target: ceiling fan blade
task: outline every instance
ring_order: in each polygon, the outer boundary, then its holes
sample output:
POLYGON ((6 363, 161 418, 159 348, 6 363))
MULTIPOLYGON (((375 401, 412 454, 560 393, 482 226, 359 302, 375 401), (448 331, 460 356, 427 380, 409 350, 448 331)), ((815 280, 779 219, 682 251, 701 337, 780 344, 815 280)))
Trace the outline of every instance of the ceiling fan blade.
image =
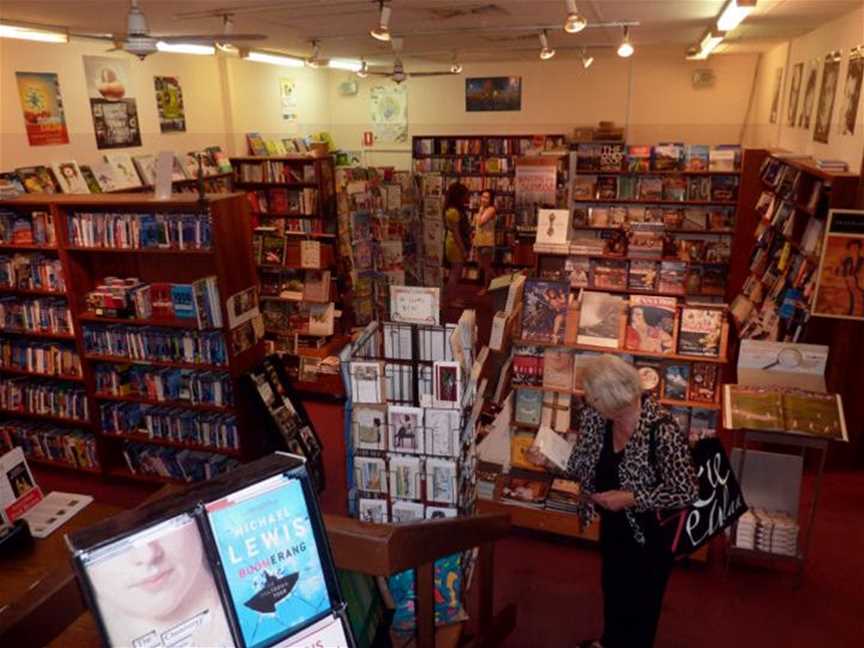
POLYGON ((112 42, 118 42, 126 40, 127 36, 125 33, 117 33, 119 34, 110 33, 74 32, 70 30, 69 35, 70 37, 83 38, 99 40, 104 40, 112 42))
POLYGON ((411 77, 420 77, 443 76, 451 76, 455 74, 450 71, 432 71, 430 72, 411 72, 406 74, 411 77))
POLYGON ((197 42, 208 43, 215 41, 225 42, 242 41, 263 40, 267 38, 264 34, 235 34, 215 33, 211 34, 180 35, 174 34, 169 35, 151 34, 150 37, 168 43, 193 43, 197 42))
POLYGON ((369 70, 366 72, 370 75, 381 76, 390 77, 388 76, 393 76, 393 72, 389 72, 373 71, 369 70))

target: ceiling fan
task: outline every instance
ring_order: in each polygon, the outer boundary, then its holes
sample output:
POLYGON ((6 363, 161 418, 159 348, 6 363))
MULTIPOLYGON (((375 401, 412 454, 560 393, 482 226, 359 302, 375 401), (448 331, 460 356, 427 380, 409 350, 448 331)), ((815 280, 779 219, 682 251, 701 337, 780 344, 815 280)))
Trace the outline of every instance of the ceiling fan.
MULTIPOLYGON (((388 72, 380 71, 376 71, 369 69, 365 70, 367 74, 388 77, 397 84, 400 84, 409 78, 440 76, 446 76, 458 74, 455 66, 448 70, 421 72, 406 72, 400 57, 400 53, 402 49, 403 39, 399 38, 393 37, 391 43, 394 55, 394 62, 392 71, 388 72)), ((460 72, 462 67, 459 67, 460 72)))
POLYGON ((238 34, 232 33, 230 20, 224 19, 225 30, 221 33, 198 35, 178 35, 150 34, 146 18, 141 9, 139 0, 130 0, 130 9, 127 18, 127 28, 125 33, 96 34, 92 33, 78 33, 70 32, 70 35, 112 41, 115 46, 112 50, 121 50, 134 55, 143 60, 147 56, 158 51, 157 42, 162 42, 170 44, 196 44, 201 45, 228 44, 238 41, 264 40, 266 36, 262 34, 238 34))

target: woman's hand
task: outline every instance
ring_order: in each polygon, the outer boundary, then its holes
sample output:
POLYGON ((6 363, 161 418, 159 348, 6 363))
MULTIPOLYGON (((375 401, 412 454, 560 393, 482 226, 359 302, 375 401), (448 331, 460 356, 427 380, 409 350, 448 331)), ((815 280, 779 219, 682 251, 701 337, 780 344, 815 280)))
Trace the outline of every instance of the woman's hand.
POLYGON ((633 493, 629 491, 617 490, 611 490, 591 495, 592 499, 597 506, 613 512, 617 512, 631 507, 635 505, 635 499, 633 493))

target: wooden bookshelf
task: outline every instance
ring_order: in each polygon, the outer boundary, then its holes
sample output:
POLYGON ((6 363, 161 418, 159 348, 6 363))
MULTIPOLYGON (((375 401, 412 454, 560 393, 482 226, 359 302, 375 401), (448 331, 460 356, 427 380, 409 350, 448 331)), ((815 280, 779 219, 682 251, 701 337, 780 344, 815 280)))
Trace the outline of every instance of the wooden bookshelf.
MULTIPOLYGON (((257 278, 251 251, 251 233, 248 227, 248 205, 244 194, 213 194, 200 201, 196 194, 182 194, 167 200, 159 200, 145 192, 86 195, 28 195, 0 202, 0 207, 25 215, 31 212, 49 212, 52 217, 57 246, 11 246, 14 250, 39 251, 52 250, 58 255, 67 288, 63 294, 10 290, 10 295, 64 297, 68 302, 75 334, 58 336, 81 358, 82 376, 52 376, 22 369, 0 368, 0 373, 62 382, 71 381, 84 387, 88 403, 89 419, 84 421, 1 410, 0 418, 31 418, 93 431, 100 467, 83 469, 61 462, 33 459, 35 463, 115 477, 132 477, 121 454, 125 442, 138 442, 156 447, 196 450, 237 458, 252 458, 260 452, 259 441, 251 433, 254 418, 239 381, 242 376, 264 357, 263 341, 242 349, 234 349, 225 302, 227 298, 256 284, 257 278), (216 276, 224 327, 220 328, 227 355, 227 363, 219 364, 147 359, 135 359, 86 352, 84 327, 117 325, 174 329, 180 334, 197 330, 196 320, 131 319, 101 316, 86 309, 85 295, 107 276, 136 277, 145 283, 189 283, 207 276, 216 276), (211 246, 206 249, 91 247, 73 244, 67 219, 77 213, 169 213, 206 215, 210 222, 211 246), (133 364, 222 372, 229 374, 235 401, 230 407, 180 401, 160 401, 137 395, 118 396, 97 392, 94 370, 99 363, 133 364), (113 402, 176 408, 204 414, 232 415, 236 418, 239 449, 150 438, 147 434, 113 434, 102 431, 99 406, 113 402)), ((39 341, 45 337, 36 332, 0 331, 6 334, 25 335, 39 341)), ((146 481, 158 482, 183 481, 149 476, 146 481)), ((234 174, 219 174, 224 179, 234 174)))

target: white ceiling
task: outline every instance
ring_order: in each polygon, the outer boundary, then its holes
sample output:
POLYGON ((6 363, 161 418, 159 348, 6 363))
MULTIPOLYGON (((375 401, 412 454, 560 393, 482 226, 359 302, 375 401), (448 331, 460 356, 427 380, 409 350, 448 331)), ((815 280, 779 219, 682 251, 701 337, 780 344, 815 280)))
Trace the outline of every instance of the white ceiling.
MULTIPOLYGON (((565 12, 565 0, 392 0, 391 32, 404 37, 404 58, 448 62, 455 51, 462 60, 536 60, 538 48, 537 26, 550 25, 549 39, 562 55, 575 54, 581 47, 612 48, 621 40, 621 27, 590 27, 578 35, 566 34, 561 27, 565 12)), ((321 40, 322 56, 361 57, 383 62, 389 58, 389 46, 373 40, 367 33, 377 22, 378 8, 374 0, 140 0, 153 33, 176 34, 221 32, 221 13, 232 13, 237 33, 263 33, 269 38, 257 46, 308 56, 313 38, 321 40)), ((726 0, 577 0, 579 8, 592 24, 635 20, 641 25, 632 29, 632 40, 638 48, 685 48, 698 40, 726 0)), ((808 32, 860 6, 863 0, 758 0, 757 10, 731 36, 724 51, 760 51, 782 40, 808 32)), ((74 31, 101 32, 124 31, 128 0, 0 0, 0 18, 65 26, 74 31)))

